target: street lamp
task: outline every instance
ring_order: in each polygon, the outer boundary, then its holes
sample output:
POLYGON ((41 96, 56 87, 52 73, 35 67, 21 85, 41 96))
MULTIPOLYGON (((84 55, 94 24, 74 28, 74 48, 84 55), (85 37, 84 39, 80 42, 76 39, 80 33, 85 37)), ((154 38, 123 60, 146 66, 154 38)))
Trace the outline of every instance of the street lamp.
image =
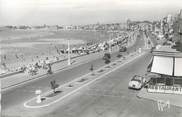
POLYGON ((68 65, 71 65, 71 61, 70 52, 70 43, 68 39, 68 65))
POLYGON ((128 48, 130 44, 129 40, 130 41, 131 40, 131 36, 128 32, 127 44, 128 48))
POLYGON ((109 34, 110 39, 109 46, 109 52, 110 54, 112 50, 111 49, 111 45, 112 35, 111 37, 112 31, 110 35, 109 34))

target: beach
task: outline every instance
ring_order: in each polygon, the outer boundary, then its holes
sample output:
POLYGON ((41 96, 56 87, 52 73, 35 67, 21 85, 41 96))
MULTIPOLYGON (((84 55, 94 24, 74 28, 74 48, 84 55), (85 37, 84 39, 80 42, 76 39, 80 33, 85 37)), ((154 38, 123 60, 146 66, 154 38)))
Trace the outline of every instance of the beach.
MULTIPOLYGON (((38 61, 44 59, 48 58, 52 60, 59 59, 59 60, 67 58, 67 54, 61 54, 57 52, 57 50, 66 49, 68 48, 67 44, 69 39, 70 47, 73 48, 83 46, 84 46, 89 43, 96 43, 105 41, 109 39, 109 35, 107 32, 81 31, 68 31, 62 30, 58 31, 42 30, 6 30, 0 32, 0 38, 1 42, 0 44, 1 54, 0 52, 1 60, 1 70, 3 66, 4 67, 5 67, 10 71, 14 71, 18 68, 22 66, 25 66, 29 64, 33 64, 38 61)), ((75 54, 71 54, 71 56, 76 56, 75 54)))

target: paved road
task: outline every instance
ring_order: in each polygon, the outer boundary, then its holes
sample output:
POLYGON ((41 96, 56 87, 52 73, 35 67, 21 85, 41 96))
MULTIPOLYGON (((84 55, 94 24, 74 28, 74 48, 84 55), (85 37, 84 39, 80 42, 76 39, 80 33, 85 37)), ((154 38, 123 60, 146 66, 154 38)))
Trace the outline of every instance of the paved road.
MULTIPOLYGON (((39 80, 37 80, 28 84, 16 88, 3 93, 2 96, 2 112, 5 113, 7 112, 5 110, 9 108, 9 107, 13 107, 13 106, 21 103, 35 96, 35 91, 36 89, 40 89, 44 92, 45 91, 50 90, 50 82, 53 78, 54 79, 60 84, 64 84, 66 82, 70 81, 87 73, 90 72, 89 69, 91 65, 92 64, 93 64, 95 69, 96 69, 104 65, 105 65, 103 60, 101 58, 94 60, 76 67, 56 73, 50 76, 48 76, 39 80)), ((133 46, 127 50, 127 52, 131 52, 140 47, 144 45, 144 41, 143 41, 142 37, 139 37, 134 45, 135 46, 133 46)), ((118 53, 119 52, 117 52, 112 55, 111 61, 113 61, 118 58, 116 57, 118 53)), ((126 51, 125 53, 122 54, 126 54, 126 51)))
MULTIPOLYGON (((171 108, 165 112, 159 112, 157 109, 157 103, 152 101, 137 98, 136 95, 139 91, 129 90, 128 87, 128 83, 132 76, 136 74, 140 74, 141 75, 145 73, 148 64, 151 58, 151 54, 148 54, 144 57, 136 60, 131 63, 108 75, 103 78, 103 79, 96 82, 84 89, 73 95, 61 102, 50 107, 44 109, 36 110, 18 110, 16 105, 18 105, 35 96, 34 92, 36 89, 40 89, 46 91, 50 89, 49 84, 50 80, 55 79, 59 84, 63 84, 85 74, 89 72, 90 65, 93 64, 95 68, 97 68, 104 65, 104 61, 101 59, 97 59, 95 60, 68 70, 63 71, 28 84, 28 85, 23 86, 10 91, 6 92, 2 95, 2 111, 3 115, 8 115, 9 112, 19 111, 25 114, 29 112, 29 115, 37 113, 43 117, 87 117, 182 117, 182 109, 171 106, 171 108), (44 113, 47 115, 42 115, 44 113)), ((135 51, 135 49, 141 47, 144 43, 143 39, 138 39, 134 46, 129 49, 128 48, 128 52, 135 51)), ((119 53, 114 53, 112 56, 112 61, 118 58, 115 56, 119 53)))
POLYGON ((137 98, 136 96, 139 91, 128 89, 128 83, 132 76, 136 74, 141 74, 139 75, 145 74, 146 68, 151 58, 151 54, 148 54, 143 57, 132 62, 110 74, 98 81, 65 100, 56 105, 57 107, 53 109, 55 110, 48 111, 51 107, 47 108, 47 114, 40 117, 181 117, 182 115, 182 109, 172 106, 167 110, 163 112, 158 111, 157 104, 156 102, 137 98))

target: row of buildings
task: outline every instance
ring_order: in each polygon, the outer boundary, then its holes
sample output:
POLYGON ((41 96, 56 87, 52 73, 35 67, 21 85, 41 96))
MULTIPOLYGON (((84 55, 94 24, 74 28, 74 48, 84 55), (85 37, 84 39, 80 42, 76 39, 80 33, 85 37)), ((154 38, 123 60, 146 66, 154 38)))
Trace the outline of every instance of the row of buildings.
MULTIPOLYGON (((173 48, 173 45, 165 45, 161 46, 157 46, 152 53, 153 53, 153 56, 149 65, 148 68, 149 75, 150 79, 148 85, 147 91, 151 93, 156 93, 178 94, 182 95, 182 70, 181 72, 182 64, 182 52, 175 48, 173 48)), ((170 15, 168 15, 160 20, 160 21, 153 23, 154 29, 153 31, 164 40, 169 41, 174 41, 174 39, 181 41, 181 38, 178 36, 182 28, 182 10, 180 10, 180 12, 174 16, 170 15)))
POLYGON ((49 30, 98 30, 102 31, 107 30, 121 30, 126 29, 127 26, 126 23, 118 23, 102 24, 98 23, 96 24, 80 25, 52 25, 52 26, 44 24, 45 25, 37 26, 29 26, 25 25, 17 26, 6 26, 3 28, 17 30, 19 29, 26 30, 36 29, 49 30))
POLYGON ((180 12, 174 15, 169 14, 161 19, 160 21, 154 21, 152 24, 152 31, 160 37, 158 38, 162 38, 170 41, 173 41, 177 40, 175 38, 176 33, 178 35, 180 33, 182 33, 182 10, 180 10, 180 12))
MULTIPOLYGON (((33 30, 37 29, 46 30, 80 30, 97 31, 112 31, 129 30, 135 30, 139 28, 142 30, 152 30, 152 23, 148 21, 131 21, 129 18, 126 22, 122 23, 110 23, 104 24, 98 23, 94 24, 78 25, 45 25, 47 24, 36 26, 21 25, 19 26, 6 26, 2 27, 5 29, 22 30, 33 30)), ((1 26, 0 28, 2 28, 1 26)))

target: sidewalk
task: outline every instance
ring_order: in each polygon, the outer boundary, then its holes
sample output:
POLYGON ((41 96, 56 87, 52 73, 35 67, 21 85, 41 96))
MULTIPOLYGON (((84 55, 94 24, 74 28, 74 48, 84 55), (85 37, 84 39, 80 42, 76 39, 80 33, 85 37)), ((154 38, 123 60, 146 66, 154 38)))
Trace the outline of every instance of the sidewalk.
MULTIPOLYGON (((26 73, 21 73, 17 74, 4 78, 1 79, 2 84, 1 89, 5 89, 7 88, 14 87, 23 83, 33 80, 46 76, 47 70, 39 69, 38 74, 33 76, 32 76, 25 72, 26 73)), ((55 73, 64 69, 74 67, 76 65, 78 65, 78 63, 82 63, 87 60, 89 59, 87 58, 91 55, 86 55, 86 56, 75 58, 71 60, 72 64, 73 65, 69 66, 67 64, 67 60, 53 64, 52 67, 52 71, 55 73)))
MULTIPOLYGON (((1 89, 4 90, 18 86, 22 84, 27 83, 31 81, 45 77, 47 72, 46 71, 48 70, 39 69, 41 70, 39 70, 37 75, 31 76, 27 73, 21 73, 17 74, 4 78, 1 79, 2 84, 1 89)), ((58 72, 62 70, 69 69, 74 67, 88 62, 102 57, 104 53, 104 51, 100 51, 102 52, 93 53, 88 55, 83 55, 85 56, 78 57, 71 59, 72 65, 70 66, 67 65, 67 60, 59 62, 56 63, 52 65, 52 70, 54 73, 58 72)), ((127 48, 131 47, 136 42, 136 38, 134 39, 130 41, 129 40, 129 45, 127 45, 127 48)), ((112 53, 116 52, 117 50, 118 52, 118 48, 116 47, 115 47, 112 49, 112 53)))
MULTIPOLYGON (((5 62, 7 63, 6 65, 8 69, 9 70, 5 73, 0 74, 0 78, 2 78, 17 74, 19 73, 21 67, 26 66, 30 64, 34 64, 39 61, 43 60, 48 57, 49 59, 50 60, 55 61, 57 58, 54 57, 58 57, 60 61, 65 60, 67 58, 67 54, 62 54, 58 56, 57 54, 53 53, 52 54, 44 55, 40 55, 42 56, 36 55, 38 56, 34 55, 37 56, 32 58, 28 57, 25 61, 25 59, 19 60, 17 60, 12 63, 11 61, 11 63, 5 62)), ((72 54, 72 57, 79 56, 81 55, 78 54, 72 54)), ((128 35, 134 35, 132 34, 137 32, 128 32, 128 35)), ((122 34, 122 36, 115 38, 118 39, 124 39, 123 36, 122 34)))
MULTIPOLYGON (((6 90, 6 89, 18 86, 21 84, 30 82, 31 81, 45 77, 47 74, 47 70, 39 69, 41 70, 39 70, 37 75, 32 76, 25 72, 26 73, 21 73, 17 74, 4 78, 1 79, 2 84, 1 88, 2 90, 6 90)), ((73 68, 80 65, 96 59, 102 57, 104 53, 104 51, 101 51, 103 52, 88 54, 90 55, 86 55, 79 57, 78 57, 71 59, 71 63, 72 63, 69 67, 68 64, 67 60, 60 62, 58 62, 52 65, 52 69, 53 73, 56 73, 62 70, 66 70, 67 69, 73 68)), ((116 48, 111 52, 116 52, 117 48, 116 48)))
POLYGON ((146 91, 148 90, 144 88, 136 95, 140 98, 142 98, 152 100, 157 102, 158 100, 169 101, 171 105, 172 105, 182 108, 182 95, 172 94, 157 93, 150 93, 146 91))

